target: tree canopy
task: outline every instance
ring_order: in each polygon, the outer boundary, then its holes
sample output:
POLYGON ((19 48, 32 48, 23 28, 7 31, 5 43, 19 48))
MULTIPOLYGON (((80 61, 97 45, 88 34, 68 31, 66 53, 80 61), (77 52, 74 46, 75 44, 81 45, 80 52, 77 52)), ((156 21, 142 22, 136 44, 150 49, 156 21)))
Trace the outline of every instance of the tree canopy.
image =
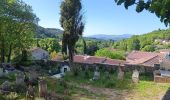
POLYGON ((76 42, 78 41, 79 37, 81 37, 84 29, 84 25, 83 18, 82 9, 81 0, 63 0, 60 7, 61 8, 61 12, 60 15, 61 13, 60 22, 61 26, 64 30, 64 32, 62 42, 62 50, 63 54, 69 55, 69 60, 72 61, 73 61, 73 54, 74 56, 76 42))
POLYGON ((0 42, 1 62, 5 62, 6 60, 5 61, 6 56, 8 58, 8 62, 10 61, 11 55, 14 52, 20 53, 23 50, 30 47, 32 43, 31 43, 33 38, 35 29, 35 25, 37 24, 37 18, 32 9, 31 6, 27 5, 27 4, 20 0, 1 0, 0 3, 0 42))
POLYGON ((170 25, 170 0, 115 0, 115 1, 117 4, 118 5, 124 4, 124 6, 127 10, 129 6, 136 5, 136 10, 138 13, 144 11, 142 10, 147 10, 152 13, 154 13, 159 19, 160 17, 160 21, 165 23, 166 26, 170 25))

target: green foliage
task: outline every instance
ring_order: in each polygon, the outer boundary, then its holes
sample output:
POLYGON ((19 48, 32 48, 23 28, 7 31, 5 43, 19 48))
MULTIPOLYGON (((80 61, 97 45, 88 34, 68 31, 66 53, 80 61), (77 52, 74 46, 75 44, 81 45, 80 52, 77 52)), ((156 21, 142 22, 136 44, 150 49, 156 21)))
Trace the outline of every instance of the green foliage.
POLYGON ((96 87, 107 88, 112 88, 121 90, 126 89, 131 89, 133 88, 133 84, 131 82, 131 73, 127 73, 125 74, 125 78, 122 82, 122 80, 118 80, 117 77, 117 73, 109 73, 111 78, 112 79, 108 79, 105 73, 101 71, 100 79, 95 81, 90 81, 90 78, 92 78, 94 73, 93 71, 89 71, 88 74, 89 72, 89 78, 83 78, 86 76, 86 72, 82 71, 79 71, 79 75, 77 76, 73 76, 75 75, 71 72, 66 74, 64 78, 65 81, 68 82, 72 82, 76 84, 76 83, 80 84, 84 83, 82 84, 88 84, 96 87))
POLYGON ((59 52, 61 49, 61 47, 59 43, 59 40, 54 38, 48 38, 40 39, 42 38, 38 39, 33 40, 35 41, 34 44, 36 47, 36 44, 38 44, 38 48, 39 47, 49 52, 50 53, 55 52, 59 52), (37 41, 38 43, 36 43, 37 41))
POLYGON ((170 25, 170 8, 169 10, 170 4, 170 0, 116 0, 114 1, 118 4, 117 5, 125 4, 124 5, 127 10, 129 6, 137 4, 136 5, 136 10, 138 13, 143 11, 144 9, 150 11, 150 12, 155 14, 159 19, 160 17, 160 20, 162 23, 163 21, 166 26, 170 25))
POLYGON ((82 34, 84 30, 84 27, 83 16, 81 12, 82 9, 81 0, 63 0, 60 7, 61 9, 60 15, 61 13, 60 22, 61 26, 64 30, 64 32, 62 42, 62 52, 66 54, 68 53, 69 55, 69 59, 71 63, 73 60, 73 55, 75 51, 75 45, 79 38, 82 34))
POLYGON ((124 60, 125 58, 125 52, 123 51, 114 51, 107 49, 102 49, 98 50, 95 54, 95 56, 103 57, 107 57, 113 59, 119 59, 124 60))
POLYGON ((84 38, 82 39, 84 40, 80 39, 79 40, 76 44, 76 54, 85 54, 89 55, 94 56, 96 51, 100 49, 112 47, 114 43, 114 41, 110 40, 104 40, 92 39, 88 38, 84 38))
POLYGON ((0 41, 1 58, 1 62, 5 62, 5 61, 10 62, 11 56, 13 54, 20 54, 22 50, 28 49, 32 44, 33 38, 34 36, 35 26, 37 23, 37 18, 33 11, 31 7, 23 2, 24 1, 16 0, 7 0, 10 2, 6 2, 6 0, 1 0, 0 3, 0 41), (6 59, 4 58, 8 58, 8 61, 6 59))
POLYGON ((96 42, 90 41, 85 42, 87 43, 87 49, 86 54, 93 56, 94 56, 96 51, 99 49, 96 42))
POLYGON ((152 52, 155 51, 155 47, 152 45, 146 45, 143 49, 142 47, 142 51, 152 52))
POLYGON ((154 51, 158 49, 166 49, 170 48, 169 44, 162 44, 161 40, 162 41, 166 40, 170 40, 170 29, 164 30, 160 30, 160 29, 156 31, 155 31, 145 34, 136 36, 132 36, 131 38, 123 40, 116 42, 115 41, 114 48, 122 50, 126 50, 127 49, 129 51, 135 50, 150 51, 154 51))
POLYGON ((137 36, 131 36, 133 37, 129 39, 127 49, 131 51, 132 50, 140 50, 140 42, 137 36))

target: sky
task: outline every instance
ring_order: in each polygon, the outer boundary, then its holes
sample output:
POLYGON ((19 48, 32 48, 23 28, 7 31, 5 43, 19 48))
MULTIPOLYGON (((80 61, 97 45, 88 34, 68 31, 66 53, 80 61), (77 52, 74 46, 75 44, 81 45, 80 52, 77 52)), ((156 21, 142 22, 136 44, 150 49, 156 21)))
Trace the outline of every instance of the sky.
MULTIPOLYGON (((140 13, 137 13, 134 6, 130 7, 127 11, 122 4, 120 7, 115 4, 114 0, 82 0, 83 9, 85 24, 84 36, 87 36, 99 34, 116 35, 129 34, 133 34, 137 35, 147 33, 160 28, 161 29, 167 29, 167 26, 166 28, 163 22, 162 24, 157 16, 147 11, 144 11, 140 13)), ((32 6, 34 12, 40 19, 39 25, 46 28, 57 28, 62 29, 59 22, 60 16, 60 5, 62 1, 63 0, 22 0, 25 2, 31 6, 32 6)))

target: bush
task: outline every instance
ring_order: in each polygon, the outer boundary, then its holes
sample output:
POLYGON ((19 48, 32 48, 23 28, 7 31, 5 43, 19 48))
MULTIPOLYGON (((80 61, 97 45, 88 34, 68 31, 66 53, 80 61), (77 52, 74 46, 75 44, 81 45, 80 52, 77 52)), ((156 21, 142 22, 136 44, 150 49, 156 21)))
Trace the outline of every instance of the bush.
POLYGON ((102 49, 98 50, 95 54, 95 56, 103 57, 107 57, 113 59, 117 59, 124 60, 125 58, 125 52, 123 51, 112 51, 108 49, 102 49))

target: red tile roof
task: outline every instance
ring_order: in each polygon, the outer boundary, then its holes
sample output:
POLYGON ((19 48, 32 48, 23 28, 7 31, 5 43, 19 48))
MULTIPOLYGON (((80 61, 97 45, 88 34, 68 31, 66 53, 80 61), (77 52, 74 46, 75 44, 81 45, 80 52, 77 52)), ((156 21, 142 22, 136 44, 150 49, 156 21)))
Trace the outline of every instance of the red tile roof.
POLYGON ((123 65, 125 64, 125 61, 121 60, 112 59, 103 57, 87 56, 80 55, 76 55, 75 57, 74 55, 74 62, 83 63, 92 64, 96 64, 94 63, 98 64, 102 64, 113 65, 120 65, 118 64, 123 65))
POLYGON ((159 64, 159 60, 163 58, 165 55, 160 53, 150 52, 144 52, 138 51, 134 51, 128 55, 126 59, 126 60, 128 63, 126 64, 135 65, 140 65, 149 66, 153 67, 155 63, 156 64, 159 64))
POLYGON ((123 65, 127 62, 123 60, 111 59, 107 59, 104 63, 104 64, 113 65, 118 65, 125 66, 123 65))

